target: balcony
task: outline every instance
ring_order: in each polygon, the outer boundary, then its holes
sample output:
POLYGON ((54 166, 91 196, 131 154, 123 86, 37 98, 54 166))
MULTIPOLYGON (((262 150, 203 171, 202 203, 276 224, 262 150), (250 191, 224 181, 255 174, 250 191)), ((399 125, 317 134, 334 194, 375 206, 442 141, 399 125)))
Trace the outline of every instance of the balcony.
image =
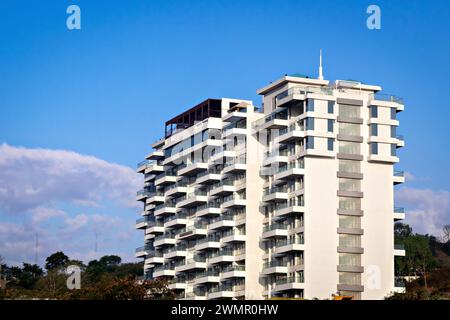
POLYGON ((154 246, 157 247, 172 246, 176 244, 176 240, 173 234, 169 234, 168 233, 155 237, 154 242, 154 246))
POLYGON ((242 160, 237 160, 231 161, 226 163, 223 170, 223 174, 234 173, 236 173, 242 171, 246 171, 246 169, 247 167, 244 159, 240 159, 242 160))
POLYGON ((165 232, 165 228, 164 228, 163 224, 159 223, 152 223, 147 226, 145 233, 147 235, 153 235, 160 234, 165 232))
POLYGON ((172 185, 166 188, 165 195, 167 197, 177 197, 181 195, 185 195, 187 192, 187 188, 185 184, 177 183, 176 184, 172 184, 172 185))
POLYGON ((248 118, 247 117, 247 112, 246 108, 243 108, 239 109, 235 109, 229 110, 227 114, 223 117, 223 122, 236 122, 240 120, 248 118))
POLYGON ((146 160, 144 161, 143 161, 137 164, 137 172, 139 173, 143 173, 147 167, 148 165, 152 165, 154 162, 155 161, 146 160))
POLYGON ((219 251, 211 254, 208 259, 208 265, 217 265, 215 264, 234 262, 234 255, 233 250, 229 249, 223 249, 219 251))
POLYGON ((288 272, 288 268, 287 263, 277 260, 273 260, 269 262, 264 264, 262 273, 263 275, 276 274, 287 274, 288 272))
POLYGON ((394 256, 404 256, 406 255, 405 246, 402 244, 394 244, 394 256))
POLYGON ((280 292, 292 290, 300 290, 305 288, 303 276, 298 276, 296 277, 286 277, 280 278, 276 280, 276 284, 274 287, 273 291, 278 292, 280 292))
POLYGON ((148 196, 146 200, 146 205, 159 203, 164 203, 165 199, 164 194, 160 192, 154 192, 148 196))
POLYGON ((274 217, 281 217, 293 214, 294 213, 301 213, 305 211, 304 205, 303 201, 288 201, 284 203, 278 203, 275 207, 274 217))
POLYGON ((197 292, 193 291, 195 292, 188 292, 186 293, 184 298, 180 298, 180 300, 206 300, 206 292, 204 291, 197 292))
POLYGON ((144 245, 146 246, 139 247, 135 249, 135 257, 138 258, 144 257, 148 255, 155 250, 150 246, 148 245, 144 245))
POLYGON ((235 296, 235 292, 232 285, 228 285, 220 284, 222 285, 215 286, 208 290, 207 299, 213 299, 230 298, 234 298, 235 296))
POLYGON ((174 277, 175 275, 175 269, 173 265, 160 265, 162 266, 155 267, 153 271, 153 276, 154 278, 163 277, 174 277))
POLYGON ((217 270, 208 270, 199 274, 195 280, 195 285, 203 285, 207 283, 218 283, 220 282, 220 278, 219 273, 217 270))
POLYGON ((178 234, 177 238, 180 240, 184 240, 193 239, 204 237, 207 235, 207 230, 205 225, 195 225, 187 227, 185 231, 178 234))
POLYGON ((274 174, 274 180, 279 180, 290 179, 303 176, 305 172, 304 169, 304 162, 302 161, 296 161, 279 167, 278 171, 274 174))
POLYGON ((211 236, 211 235, 204 238, 197 240, 197 242, 195 246, 195 250, 198 251, 200 251, 212 249, 216 249, 220 248, 220 237, 218 236, 211 236))
POLYGON ((232 215, 222 215, 222 216, 212 219, 208 227, 209 230, 218 230, 235 227, 235 223, 234 218, 232 215))
POLYGON ((288 188, 284 186, 277 186, 265 190, 263 194, 262 202, 279 201, 287 201, 288 199, 288 188))
POLYGON ((287 228, 289 227, 286 225, 277 223, 273 223, 270 225, 264 226, 263 229, 262 238, 265 239, 279 237, 287 237, 288 233, 287 228))
POLYGON ((217 171, 212 171, 214 172, 208 171, 204 171, 197 175, 196 183, 199 184, 206 184, 217 183, 215 182, 221 181, 222 177, 221 173, 217 171))
POLYGON ((179 168, 178 175, 183 176, 190 176, 195 175, 200 172, 208 169, 208 164, 206 163, 201 162, 197 162, 195 163, 191 163, 184 166, 184 168, 180 169, 179 168))
POLYGON ((148 155, 147 155, 146 159, 149 160, 158 160, 164 158, 164 151, 162 150, 154 150, 148 155))
POLYGON ((143 229, 147 228, 148 225, 153 222, 153 224, 155 220, 154 219, 147 216, 141 218, 136 220, 136 229, 143 229))
POLYGON ((148 265, 162 264, 164 263, 164 259, 162 254, 160 253, 153 252, 151 253, 145 257, 145 264, 148 265))
POLYGON ((164 174, 158 175, 155 179, 155 185, 159 186, 171 184, 175 183, 177 181, 177 177, 176 175, 172 175, 167 173, 162 173, 164 174))
POLYGON ((165 204, 160 204, 155 206, 154 211, 154 215, 156 216, 171 215, 176 213, 177 212, 177 208, 176 208, 174 203, 163 203, 165 204))
POLYGON ((285 110, 280 110, 278 111, 273 113, 267 116, 266 117, 255 122, 254 126, 259 131, 269 129, 279 129, 283 128, 288 127, 289 124, 287 118, 288 120, 287 114, 285 110))
POLYGON ((220 195, 222 196, 226 194, 232 193, 236 191, 236 187, 235 187, 233 182, 224 180, 212 186, 211 190, 210 191, 210 196, 216 196, 220 195))
POLYGON ((228 139, 232 138, 236 136, 245 136, 247 133, 247 129, 244 127, 237 127, 233 124, 230 125, 225 127, 224 126, 224 130, 222 134, 222 139, 228 139))
POLYGON ((221 242, 222 240, 222 244, 224 244, 234 242, 245 242, 246 238, 245 232, 244 231, 234 230, 228 230, 230 231, 223 232, 221 242))
POLYGON ((273 251, 274 256, 275 255, 284 255, 289 253, 294 252, 304 251, 304 242, 302 238, 298 238, 294 240, 283 239, 279 239, 276 243, 276 246, 273 251))
MULTIPOLYGON (((175 276, 170 282, 167 287, 171 290, 185 290, 187 287, 186 278, 184 277, 179 277, 175 276)), ((184 292, 182 292, 181 294, 180 292, 180 297, 176 297, 179 298, 184 298, 184 292)))
POLYGON ((209 216, 220 215, 222 211, 219 203, 208 203, 197 207, 196 216, 197 217, 209 216))
POLYGON ((171 259, 182 257, 186 257, 187 255, 186 246, 183 246, 177 245, 165 251, 163 255, 164 259, 170 260, 171 259))
POLYGON ((145 201, 146 198, 152 195, 153 195, 154 192, 151 191, 151 189, 145 188, 137 192, 136 196, 136 200, 139 201, 145 201))
POLYGON ((208 201, 208 197, 206 192, 197 190, 197 191, 191 193, 187 195, 185 199, 180 201, 177 205, 178 207, 187 208, 194 207, 207 202, 208 201))
POLYGON ((394 175, 393 179, 394 185, 400 184, 405 182, 405 178, 404 171, 394 171, 394 175))
POLYGON ((152 162, 154 163, 148 164, 146 165, 144 173, 147 174, 157 174, 165 171, 163 166, 156 163, 157 162, 152 162))
POLYGON ((276 142, 281 143, 293 142, 294 141, 299 140, 305 137, 305 127, 303 124, 293 123, 288 126, 290 127, 283 128, 279 131, 279 135, 275 140, 276 142))
POLYGON ((245 278, 246 274, 245 267, 245 265, 233 265, 223 269, 221 273, 221 281, 226 280, 224 279, 239 278, 245 278))
POLYGON ((175 228, 183 226, 186 226, 187 222, 186 216, 181 214, 176 214, 178 215, 174 215, 168 218, 164 221, 164 227, 167 228, 175 228))
POLYGON ((176 266, 175 271, 177 273, 199 269, 206 269, 206 259, 198 257, 196 258, 186 260, 184 264, 179 264, 181 265, 176 266))
POLYGON ((222 208, 226 208, 241 207, 246 206, 246 200, 244 196, 230 195, 225 197, 224 198, 222 208))

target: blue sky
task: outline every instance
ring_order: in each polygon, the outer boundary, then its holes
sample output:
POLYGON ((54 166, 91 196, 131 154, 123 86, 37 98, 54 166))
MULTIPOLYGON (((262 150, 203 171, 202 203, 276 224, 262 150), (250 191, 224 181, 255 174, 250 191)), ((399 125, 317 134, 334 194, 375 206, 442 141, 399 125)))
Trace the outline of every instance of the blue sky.
MULTIPOLYGON (((448 85, 450 46, 450 4, 446 1, 223 1, 61 1, 16 1, 3 0, 0 4, 0 143, 30 149, 68 150, 132 168, 148 153, 150 143, 163 135, 163 121, 208 97, 233 97, 253 100, 258 106, 261 102, 255 90, 287 73, 301 73, 316 76, 319 48, 324 50, 324 73, 326 79, 355 79, 366 83, 382 85, 384 92, 404 97, 406 104, 398 132, 405 135, 406 147, 400 151, 401 163, 399 168, 409 172, 410 178, 401 197, 416 215, 418 224, 429 210, 438 210, 439 223, 446 219, 449 224, 450 152, 446 147, 450 129, 450 92, 448 85), (66 7, 75 3, 81 7, 82 30, 69 31, 66 27, 66 7), (371 3, 381 7, 381 30, 369 30, 366 26, 366 9, 371 3), (442 206, 425 206, 423 200, 435 197, 442 206)), ((140 210, 114 203, 100 189, 96 205, 81 203, 72 196, 45 200, 36 206, 63 210, 69 220, 85 212, 88 216, 98 211, 100 215, 113 214, 132 223, 140 210)), ((5 204, 0 209, 0 221, 22 225, 31 219, 33 212, 7 213, 5 204)), ((141 244, 142 236, 136 231, 133 235, 121 243, 121 252, 129 251, 141 244)), ((0 244, 0 253, 13 261, 14 257, 2 252, 0 244)))

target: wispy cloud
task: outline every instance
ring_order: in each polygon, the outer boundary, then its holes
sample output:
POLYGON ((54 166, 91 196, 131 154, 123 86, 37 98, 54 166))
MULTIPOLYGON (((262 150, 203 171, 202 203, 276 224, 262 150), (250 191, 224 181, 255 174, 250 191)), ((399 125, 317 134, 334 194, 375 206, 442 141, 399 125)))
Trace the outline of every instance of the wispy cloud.
POLYGON ((445 224, 450 224, 450 192, 448 191, 427 189, 409 188, 403 188, 396 192, 396 204, 403 206, 407 209, 406 220, 407 223, 411 224, 415 232, 432 234, 436 236, 441 236, 442 228, 445 224))

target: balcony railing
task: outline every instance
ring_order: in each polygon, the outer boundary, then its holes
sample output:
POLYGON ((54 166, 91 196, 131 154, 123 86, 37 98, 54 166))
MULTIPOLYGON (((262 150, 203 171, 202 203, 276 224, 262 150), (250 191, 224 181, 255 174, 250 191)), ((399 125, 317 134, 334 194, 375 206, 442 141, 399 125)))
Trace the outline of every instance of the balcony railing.
POLYGON ((139 247, 135 249, 135 252, 149 251, 149 250, 153 251, 154 250, 152 246, 147 245, 145 246, 139 247))
POLYGON ((377 93, 375 94, 374 95, 374 99, 382 101, 386 101, 395 102, 402 104, 403 104, 403 98, 398 97, 394 95, 385 94, 377 93))
POLYGON ((288 267, 287 262, 285 262, 277 260, 272 260, 272 261, 264 263, 263 268, 267 268, 280 267, 288 267))
POLYGON ((394 286, 397 287, 401 288, 405 287, 405 281, 403 277, 395 277, 394 280, 394 286))
POLYGON ((405 248, 404 244, 394 244, 394 249, 397 250, 405 250, 405 248))
POLYGON ((286 230, 288 229, 288 225, 276 223, 273 223, 269 225, 263 227, 263 232, 266 232, 274 230, 286 230))
POLYGON ((404 171, 394 171, 394 176, 399 177, 404 177, 404 171))
POLYGON ((137 165, 137 168, 139 168, 145 165, 147 166, 155 163, 155 161, 153 160, 145 160, 141 162, 140 161, 137 165))
POLYGON ((290 283, 304 283, 304 278, 303 274, 298 275, 300 276, 292 277, 285 277, 279 278, 276 280, 276 284, 279 285, 290 283))
POLYGON ((394 213, 405 213, 405 209, 402 207, 395 207, 394 209, 394 213))

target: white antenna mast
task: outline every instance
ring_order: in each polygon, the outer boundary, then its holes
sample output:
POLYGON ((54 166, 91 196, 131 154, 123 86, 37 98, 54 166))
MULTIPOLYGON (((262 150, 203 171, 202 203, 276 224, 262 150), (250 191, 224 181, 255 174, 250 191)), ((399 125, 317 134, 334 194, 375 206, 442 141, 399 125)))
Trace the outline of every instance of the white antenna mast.
POLYGON ((321 80, 323 80, 323 74, 322 59, 322 49, 320 49, 320 58, 319 71, 319 75, 318 79, 321 80))

